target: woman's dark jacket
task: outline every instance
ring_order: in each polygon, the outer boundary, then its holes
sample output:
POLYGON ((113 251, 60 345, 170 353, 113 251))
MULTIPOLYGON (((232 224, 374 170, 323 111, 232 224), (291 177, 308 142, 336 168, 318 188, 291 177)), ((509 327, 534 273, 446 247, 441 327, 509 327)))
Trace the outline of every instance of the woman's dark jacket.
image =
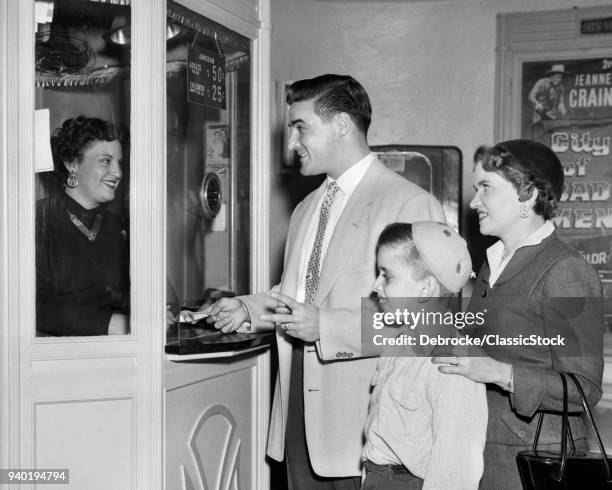
POLYGON ((109 322, 113 313, 127 314, 129 301, 129 255, 125 224, 119 215, 102 205, 92 210, 85 209, 63 192, 59 192, 38 201, 36 215, 36 316, 37 330, 43 333, 60 336, 71 335, 78 336, 107 334, 109 322), (90 241, 70 220, 68 211, 76 216, 89 228, 93 227, 97 213, 102 217, 96 240, 90 241))

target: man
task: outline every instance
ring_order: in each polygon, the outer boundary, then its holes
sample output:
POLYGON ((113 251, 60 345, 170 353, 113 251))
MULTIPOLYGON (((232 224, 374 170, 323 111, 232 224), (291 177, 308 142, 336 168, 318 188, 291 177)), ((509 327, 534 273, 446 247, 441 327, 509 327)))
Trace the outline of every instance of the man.
POLYGON ((302 175, 328 174, 325 182, 298 204, 292 216, 287 239, 282 280, 270 293, 223 299, 207 310, 216 327, 227 332, 239 328, 244 321, 250 321, 255 329, 277 326, 279 369, 274 397, 268 445, 268 455, 279 461, 286 457, 289 489, 358 489, 360 485, 360 462, 364 424, 367 412, 371 377, 375 369, 377 359, 361 357, 360 301, 369 295, 369 287, 375 277, 375 246, 378 235, 387 224, 397 221, 445 220, 440 205, 430 194, 385 167, 368 148, 367 135, 371 117, 371 107, 368 95, 360 84, 350 76, 325 75, 295 82, 288 90, 290 137, 289 146, 299 157, 302 175))
POLYGON ((533 107, 532 122, 532 137, 537 140, 545 144, 549 144, 547 131, 543 122, 565 118, 567 114, 564 99, 564 87, 561 80, 566 73, 562 64, 554 64, 546 73, 547 76, 536 81, 531 90, 528 96, 528 100, 533 107))

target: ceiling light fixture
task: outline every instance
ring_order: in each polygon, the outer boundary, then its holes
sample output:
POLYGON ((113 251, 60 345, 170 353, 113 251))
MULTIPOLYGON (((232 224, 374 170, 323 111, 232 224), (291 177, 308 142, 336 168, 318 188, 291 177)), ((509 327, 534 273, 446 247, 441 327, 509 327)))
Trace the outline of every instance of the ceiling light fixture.
MULTIPOLYGON (((105 41, 112 44, 120 46, 127 46, 131 44, 131 17, 129 13, 127 14, 123 13, 115 16, 112 22, 110 30, 103 34, 105 41)), ((173 22, 167 21, 166 28, 166 40, 170 41, 178 37, 183 32, 183 28, 179 25, 173 22)))

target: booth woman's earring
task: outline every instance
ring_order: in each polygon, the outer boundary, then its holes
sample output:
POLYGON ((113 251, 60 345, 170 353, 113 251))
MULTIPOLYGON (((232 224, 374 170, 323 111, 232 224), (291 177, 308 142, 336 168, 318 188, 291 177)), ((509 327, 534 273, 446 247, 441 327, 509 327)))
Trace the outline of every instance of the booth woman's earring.
POLYGON ((520 208, 519 214, 520 218, 524 219, 528 218, 529 214, 529 210, 527 206, 525 205, 521 205, 520 208))
POLYGON ((77 187, 79 183, 78 176, 77 172, 75 170, 71 170, 70 172, 69 170, 69 175, 66 181, 68 187, 73 188, 77 187))

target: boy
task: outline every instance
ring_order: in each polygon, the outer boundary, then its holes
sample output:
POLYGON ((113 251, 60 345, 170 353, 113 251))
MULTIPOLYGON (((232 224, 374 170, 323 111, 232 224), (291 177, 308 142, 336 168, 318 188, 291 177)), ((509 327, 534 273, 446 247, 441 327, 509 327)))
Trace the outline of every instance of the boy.
MULTIPOLYGON (((431 362, 431 345, 384 347, 372 384, 373 388, 365 430, 365 444, 363 452, 365 475, 361 490, 425 489, 436 490, 460 490, 477 489, 483 469, 483 456, 487 419, 485 387, 464 377, 442 374, 431 362)), ((403 305, 412 300, 417 311, 435 311, 444 299, 460 291, 471 273, 471 260, 464 240, 449 225, 428 221, 410 224, 396 223, 387 226, 379 237, 376 250, 379 274, 372 288, 387 312, 398 300, 403 305)), ((437 325, 406 326, 399 334, 407 333, 416 339, 436 331, 437 325)))

